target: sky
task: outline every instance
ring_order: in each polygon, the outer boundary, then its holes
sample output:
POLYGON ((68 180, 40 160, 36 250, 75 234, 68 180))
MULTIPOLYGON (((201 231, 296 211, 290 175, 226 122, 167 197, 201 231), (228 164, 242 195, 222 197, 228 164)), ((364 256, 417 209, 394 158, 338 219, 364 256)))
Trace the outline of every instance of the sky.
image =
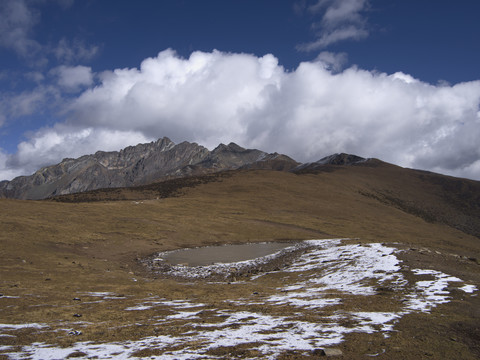
POLYGON ((222 143, 234 142, 243 147, 285 154, 301 162, 315 161, 330 154, 342 152, 376 158, 402 166, 480 180, 480 20, 480 0, 175 0, 0 0, 0 180, 33 173, 41 167, 101 150, 108 152, 167 136, 176 143, 184 141, 195 142, 211 149, 222 143))

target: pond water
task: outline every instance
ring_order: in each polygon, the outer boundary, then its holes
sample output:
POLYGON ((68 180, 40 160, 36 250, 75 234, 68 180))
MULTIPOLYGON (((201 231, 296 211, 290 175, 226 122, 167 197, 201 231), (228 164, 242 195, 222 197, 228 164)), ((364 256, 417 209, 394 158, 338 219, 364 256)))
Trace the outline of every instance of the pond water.
POLYGON ((293 245, 293 243, 283 242, 265 242, 261 243, 255 243, 215 246, 192 248, 172 251, 159 254, 159 258, 172 265, 204 266, 219 263, 232 263, 242 261, 252 260, 261 257, 273 254, 293 245))

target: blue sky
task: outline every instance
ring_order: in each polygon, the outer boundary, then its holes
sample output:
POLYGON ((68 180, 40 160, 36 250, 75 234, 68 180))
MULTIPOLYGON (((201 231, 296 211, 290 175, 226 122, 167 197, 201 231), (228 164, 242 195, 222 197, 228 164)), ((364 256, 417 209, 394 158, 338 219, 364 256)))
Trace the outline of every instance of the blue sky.
POLYGON ((397 164, 480 180, 480 89, 479 0, 448 1, 338 0, 167 0, 163 1, 85 0, 1 0, 0 5, 0 179, 32 173, 40 167, 59 162, 65 157, 76 157, 99 150, 114 150, 166 136, 176 142, 193 141, 211 148, 222 142, 236 141, 241 146, 285 153, 300 161, 313 161, 335 152, 347 152, 368 157, 375 157, 397 164))

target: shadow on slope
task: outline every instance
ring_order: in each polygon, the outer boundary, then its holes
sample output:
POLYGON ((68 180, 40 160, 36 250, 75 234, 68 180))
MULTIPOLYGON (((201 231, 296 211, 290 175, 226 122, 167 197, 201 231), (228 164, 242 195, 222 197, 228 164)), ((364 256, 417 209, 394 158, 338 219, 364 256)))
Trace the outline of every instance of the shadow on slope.
POLYGON ((230 172, 221 172, 206 175, 177 178, 156 182, 151 184, 133 187, 113 188, 106 188, 77 193, 54 196, 45 200, 50 201, 73 203, 107 201, 140 200, 160 199, 164 198, 180 196, 182 189, 193 187, 211 182, 219 181, 223 178, 231 175, 230 172))
POLYGON ((340 172, 339 176, 351 177, 353 181, 358 181, 358 191, 361 195, 374 199, 383 204, 394 207, 409 214, 419 217, 428 222, 448 225, 463 232, 480 238, 480 182, 472 180, 442 175, 425 171, 404 168, 387 163, 377 159, 365 159, 345 154, 341 154, 331 161, 313 163, 299 168, 295 171, 298 175, 315 174, 330 172, 340 172))

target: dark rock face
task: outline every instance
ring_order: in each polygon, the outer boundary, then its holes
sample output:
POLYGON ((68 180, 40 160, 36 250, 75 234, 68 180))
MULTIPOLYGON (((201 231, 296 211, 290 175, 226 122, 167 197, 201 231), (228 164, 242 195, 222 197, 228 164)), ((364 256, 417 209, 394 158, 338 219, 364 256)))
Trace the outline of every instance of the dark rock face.
POLYGON ((104 152, 100 151, 92 155, 86 155, 76 159, 64 159, 61 163, 43 168, 30 176, 22 176, 9 181, 0 181, 0 198, 35 199, 41 199, 57 195, 68 194, 103 188, 126 187, 148 184, 158 180, 210 173, 219 171, 243 168, 274 168, 278 170, 290 170, 299 164, 285 155, 269 154, 259 150, 245 149, 233 143, 227 145, 221 144, 212 151, 195 143, 184 142, 176 144, 166 137, 151 143, 131 146, 117 152, 104 152))
POLYGON ((325 157, 315 163, 320 164, 327 165, 325 164, 334 165, 351 165, 366 161, 366 159, 358 156, 349 154, 342 153, 340 154, 335 154, 325 157))

